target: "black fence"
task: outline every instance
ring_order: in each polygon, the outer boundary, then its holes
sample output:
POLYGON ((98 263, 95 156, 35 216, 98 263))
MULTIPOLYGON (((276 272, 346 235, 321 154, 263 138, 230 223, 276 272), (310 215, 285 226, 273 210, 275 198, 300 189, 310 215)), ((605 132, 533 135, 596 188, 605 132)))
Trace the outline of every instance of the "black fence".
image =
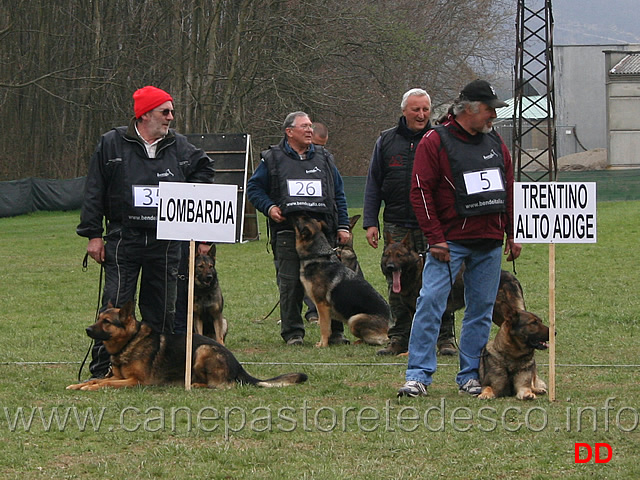
MULTIPOLYGON (((39 210, 54 211, 75 210, 81 207, 84 188, 85 176, 69 180, 52 180, 33 178, 12 181, 0 182, 0 217, 16 216, 39 210)), ((559 172, 557 182, 597 182, 597 201, 615 201, 640 200, 640 169, 628 169, 624 170, 603 170, 559 172)), ((344 178, 345 191, 349 207, 362 209, 366 177, 362 176, 344 178)))

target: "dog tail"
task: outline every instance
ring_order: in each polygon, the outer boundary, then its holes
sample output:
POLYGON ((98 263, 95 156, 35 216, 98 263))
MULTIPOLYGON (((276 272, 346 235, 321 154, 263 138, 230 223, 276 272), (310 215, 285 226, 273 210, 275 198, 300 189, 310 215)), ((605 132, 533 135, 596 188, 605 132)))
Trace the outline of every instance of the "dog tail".
POLYGON ((251 376, 249 373, 243 370, 243 372, 239 375, 237 380, 242 384, 250 384, 259 387, 267 388, 288 386, 303 383, 309 378, 305 373, 290 373, 284 374, 265 380, 261 380, 251 376))

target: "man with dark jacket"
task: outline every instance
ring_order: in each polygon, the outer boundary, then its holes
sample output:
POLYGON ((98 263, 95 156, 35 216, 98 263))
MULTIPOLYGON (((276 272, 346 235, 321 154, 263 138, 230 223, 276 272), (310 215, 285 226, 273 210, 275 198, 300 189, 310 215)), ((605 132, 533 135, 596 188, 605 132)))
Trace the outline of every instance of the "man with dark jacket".
POLYGON ((497 108, 508 105, 499 99, 490 84, 483 80, 476 80, 466 85, 456 100, 446 121, 428 132, 419 143, 414 162, 410 198, 420 226, 427 239, 429 250, 423 273, 423 281, 411 332, 405 384, 398 390, 398 396, 425 396, 437 367, 435 349, 440 322, 454 280, 464 263, 465 309, 459 344, 460 369, 456 378, 460 393, 477 396, 481 391, 478 375, 479 360, 482 349, 489 339, 493 309, 499 284, 503 247, 508 260, 518 258, 522 247, 513 240, 513 166, 508 148, 492 127, 497 108))
MULTIPOLYGON (((283 125, 284 137, 278 145, 273 146, 261 153, 261 162, 248 182, 247 195, 252 204, 267 217, 270 232, 280 298, 281 326, 281 336, 288 345, 302 345, 305 331, 301 314, 304 288, 300 280, 300 269, 299 260, 295 247, 295 232, 288 215, 302 212, 327 223, 328 229, 327 235, 330 242, 346 243, 350 238, 348 211, 342 178, 334 164, 333 156, 320 145, 314 145, 312 123, 308 115, 303 112, 292 112, 286 118, 283 125), (297 188, 290 188, 293 182, 297 188)), ((329 340, 329 344, 343 344, 349 341, 343 336, 344 326, 340 321, 332 321, 332 333, 329 340)))
MULTIPOLYGON (((397 126, 382 132, 375 145, 368 172, 364 198, 363 221, 368 243, 374 248, 378 248, 379 232, 379 211, 384 201, 383 221, 384 247, 386 247, 389 239, 400 243, 408 233, 411 237, 414 249, 420 254, 426 251, 425 237, 420 229, 409 198, 409 194, 415 150, 422 137, 430 128, 431 99, 424 89, 414 88, 404 93, 401 104, 402 114, 397 126)), ((388 282, 389 302, 394 320, 394 324, 389 331, 389 342, 387 346, 376 353, 380 355, 396 355, 407 351, 413 316, 415 312, 415 304, 408 304, 400 293, 394 293, 392 282, 388 282)), ((456 351, 453 339, 453 314, 443 316, 441 332, 438 341, 438 351, 444 355, 454 355, 456 351)))
MULTIPOLYGON (((87 253, 104 267, 105 281, 102 297, 102 310, 111 302, 116 308, 135 298, 139 276, 140 280, 138 303, 142 320, 159 332, 172 332, 175 312, 176 286, 181 242, 156 239, 158 183, 166 181, 179 182, 212 183, 214 175, 213 161, 201 150, 190 144, 185 137, 169 129, 174 113, 173 99, 167 92, 152 86, 145 86, 133 94, 135 116, 128 127, 124 126, 113 129, 102 136, 90 161, 80 220, 77 230, 78 235, 89 238, 87 253)), ((92 350, 91 375, 97 378, 106 376, 110 366, 109 355, 98 340, 92 350)))

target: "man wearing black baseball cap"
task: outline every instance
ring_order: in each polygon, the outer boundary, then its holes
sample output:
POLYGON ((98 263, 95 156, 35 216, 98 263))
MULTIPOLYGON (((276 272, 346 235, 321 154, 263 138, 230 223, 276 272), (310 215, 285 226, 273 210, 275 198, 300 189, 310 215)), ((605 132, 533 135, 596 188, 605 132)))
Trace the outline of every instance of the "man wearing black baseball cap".
POLYGON ((492 127, 497 108, 508 105, 499 99, 490 84, 483 80, 475 80, 464 87, 450 109, 446 119, 424 135, 416 150, 413 167, 410 199, 420 227, 427 239, 429 249, 423 273, 423 281, 410 335, 408 364, 405 376, 406 382, 398 391, 398 396, 425 396, 436 369, 436 344, 442 316, 445 310, 452 282, 464 266, 465 301, 466 305, 459 342, 460 369, 456 378, 460 393, 476 396, 481 393, 478 371, 480 354, 489 337, 493 310, 499 283, 503 246, 509 262, 519 256, 522 247, 513 241, 513 169, 509 150, 492 127))
POLYGON ((466 85, 460 93, 460 96, 471 101, 479 101, 494 109, 509 106, 506 102, 499 100, 494 89, 487 81, 478 79, 466 85))

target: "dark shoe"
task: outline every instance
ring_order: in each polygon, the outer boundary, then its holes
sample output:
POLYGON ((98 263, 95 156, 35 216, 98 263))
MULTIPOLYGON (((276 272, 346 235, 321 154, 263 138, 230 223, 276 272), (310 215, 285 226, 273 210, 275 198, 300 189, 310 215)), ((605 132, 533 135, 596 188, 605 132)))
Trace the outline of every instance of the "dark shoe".
POLYGON ((398 398, 406 396, 411 398, 421 396, 427 396, 427 385, 420 382, 411 380, 412 381, 408 381, 399 389, 397 394, 398 398))
POLYGON ((408 352, 408 348, 406 344, 395 339, 391 339, 388 343, 386 347, 377 351, 376 354, 379 355, 397 355, 408 352))
POLYGON ((317 324, 318 322, 318 316, 314 314, 312 314, 305 318, 309 323, 313 323, 317 324))
POLYGON ((331 345, 349 345, 350 341, 341 334, 336 334, 338 335, 333 335, 329 337, 328 344, 331 345))
POLYGON ((300 336, 293 336, 286 341, 286 344, 290 346, 302 346, 304 342, 303 343, 303 338, 300 336))
POLYGON ((439 344, 438 345, 438 352, 440 355, 447 356, 452 356, 457 354, 458 353, 453 341, 445 341, 439 344))

